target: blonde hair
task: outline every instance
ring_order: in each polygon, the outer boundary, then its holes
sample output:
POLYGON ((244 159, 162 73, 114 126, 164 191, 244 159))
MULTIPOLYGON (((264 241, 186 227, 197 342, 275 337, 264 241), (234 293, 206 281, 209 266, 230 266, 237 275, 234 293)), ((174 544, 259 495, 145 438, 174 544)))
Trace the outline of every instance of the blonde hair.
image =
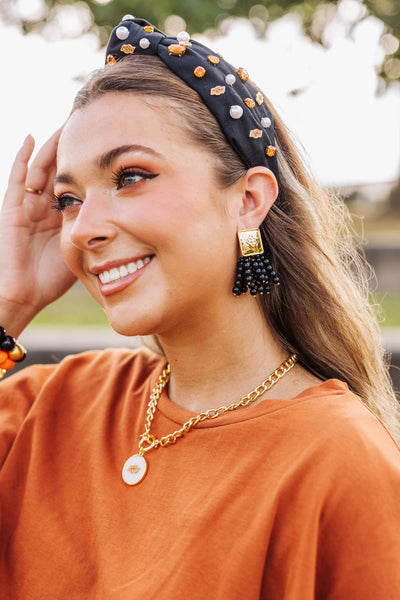
MULTIPOLYGON (((385 424, 395 439, 400 440, 399 408, 388 372, 388 364, 380 344, 380 331, 374 311, 369 302, 369 285, 370 271, 354 241, 351 229, 351 219, 343 202, 320 187, 311 175, 280 118, 266 98, 275 120, 275 135, 280 174, 280 193, 277 201, 269 212, 261 227, 274 268, 279 273, 280 285, 260 300, 265 317, 280 343, 289 353, 295 352, 299 355, 302 366, 322 379, 337 378, 344 381, 385 424)), ((152 97, 162 97, 183 116, 182 125, 193 140, 209 150, 215 158, 217 180, 222 187, 229 186, 242 177, 246 169, 239 157, 228 143, 214 117, 205 106, 198 95, 166 67, 157 57, 131 56, 118 63, 105 68, 93 76, 77 95, 72 111, 81 108, 107 92, 132 92, 152 97)))

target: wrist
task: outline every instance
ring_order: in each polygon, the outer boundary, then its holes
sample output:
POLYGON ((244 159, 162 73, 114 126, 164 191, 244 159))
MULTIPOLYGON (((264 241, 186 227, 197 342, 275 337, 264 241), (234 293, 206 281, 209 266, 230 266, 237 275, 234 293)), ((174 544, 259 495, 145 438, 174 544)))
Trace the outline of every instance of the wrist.
POLYGON ((5 301, 1 298, 0 303, 0 325, 7 330, 7 334, 8 334, 15 338, 19 337, 22 332, 28 325, 36 315, 38 311, 34 311, 29 305, 22 305, 17 303, 5 301))

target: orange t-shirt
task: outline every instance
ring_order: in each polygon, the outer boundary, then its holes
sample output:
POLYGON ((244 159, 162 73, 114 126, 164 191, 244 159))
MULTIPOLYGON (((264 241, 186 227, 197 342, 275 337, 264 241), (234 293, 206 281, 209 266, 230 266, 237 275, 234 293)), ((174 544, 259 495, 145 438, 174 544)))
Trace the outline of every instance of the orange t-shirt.
MULTIPOLYGON (((143 432, 149 395, 166 362, 147 351, 105 350, 65 358, 59 365, 29 367, 0 383, 0 598, 6 600, 169 600, 173 599, 208 600, 399 600, 400 594, 400 450, 377 418, 340 382, 333 379, 311 388, 291 400, 271 399, 200 424, 175 444, 148 452, 149 469, 144 481, 133 487, 125 485, 120 474, 125 460, 137 451, 139 435, 143 432)), ((151 430, 158 437, 178 429, 193 414, 172 403, 163 391, 151 430)))

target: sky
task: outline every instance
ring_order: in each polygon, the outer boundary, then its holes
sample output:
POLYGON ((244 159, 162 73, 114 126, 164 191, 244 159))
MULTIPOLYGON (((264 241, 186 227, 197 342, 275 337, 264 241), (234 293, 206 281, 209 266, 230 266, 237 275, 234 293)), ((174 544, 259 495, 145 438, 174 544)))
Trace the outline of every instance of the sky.
MULTIPOLYGON (((383 93, 377 94, 376 66, 383 56, 380 41, 384 27, 376 18, 368 18, 358 25, 349 37, 339 18, 326 33, 327 47, 323 47, 305 38, 298 18, 288 15, 270 25, 265 39, 255 39, 253 27, 248 21, 238 19, 225 24, 226 35, 210 40, 199 35, 193 36, 210 46, 237 67, 246 66, 252 79, 263 89, 303 147, 317 177, 323 184, 341 187, 363 184, 393 182, 400 176, 400 83, 394 83, 383 93)), ((0 47, 2 51, 2 93, 0 117, 0 194, 4 193, 13 158, 28 132, 34 136, 39 147, 67 117, 75 94, 90 72, 103 65, 103 53, 92 33, 72 39, 64 39, 54 30, 51 43, 37 34, 22 35, 17 28, 0 24, 0 47)))

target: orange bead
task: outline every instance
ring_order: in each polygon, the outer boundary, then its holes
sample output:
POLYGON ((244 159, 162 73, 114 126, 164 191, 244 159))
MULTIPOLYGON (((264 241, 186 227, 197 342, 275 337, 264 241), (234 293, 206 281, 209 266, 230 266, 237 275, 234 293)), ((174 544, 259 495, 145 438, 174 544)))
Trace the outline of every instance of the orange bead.
POLYGON ((266 148, 265 152, 268 157, 272 157, 274 156, 276 152, 276 148, 274 146, 270 145, 266 148))
POLYGON ((206 71, 206 69, 205 68, 201 66, 197 66, 194 70, 194 74, 196 77, 201 78, 205 75, 206 71))
POLYGON ((220 61, 218 56, 212 55, 208 55, 207 58, 210 63, 215 66, 219 64, 220 61))
POLYGON ((116 63, 116 61, 115 57, 111 54, 108 55, 106 60, 107 64, 111 65, 116 63))
POLYGON ((132 54, 136 51, 134 50, 137 48, 130 44, 123 44, 120 49, 123 53, 128 54, 132 54))
POLYGON ((182 56, 186 51, 186 47, 180 44, 170 44, 168 47, 168 51, 170 55, 178 56, 182 56))
POLYGON ((15 365, 15 363, 13 360, 9 359, 7 360, 1 364, 1 368, 7 371, 12 369, 15 365))
POLYGON ((244 103, 250 108, 254 108, 255 104, 255 101, 251 98, 248 97, 244 99, 244 103))
POLYGON ((0 350, 0 366, 6 361, 9 359, 9 356, 7 352, 3 351, 0 350))
POLYGON ((249 75, 247 71, 247 70, 242 67, 240 67, 237 71, 237 73, 242 82, 246 83, 249 79, 249 75))

